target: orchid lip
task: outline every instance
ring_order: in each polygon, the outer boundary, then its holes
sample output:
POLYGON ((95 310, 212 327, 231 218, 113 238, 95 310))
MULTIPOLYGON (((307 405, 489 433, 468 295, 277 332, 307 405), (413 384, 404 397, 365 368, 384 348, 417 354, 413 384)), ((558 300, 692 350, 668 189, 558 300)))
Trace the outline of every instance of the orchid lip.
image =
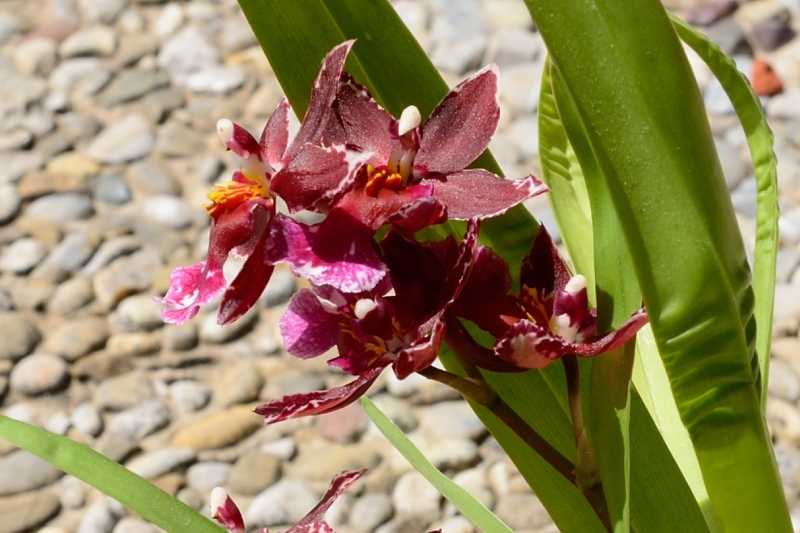
POLYGON ((369 299, 361 299, 356 302, 355 306, 354 311, 355 316, 359 319, 363 319, 366 315, 377 307, 376 301, 369 299))

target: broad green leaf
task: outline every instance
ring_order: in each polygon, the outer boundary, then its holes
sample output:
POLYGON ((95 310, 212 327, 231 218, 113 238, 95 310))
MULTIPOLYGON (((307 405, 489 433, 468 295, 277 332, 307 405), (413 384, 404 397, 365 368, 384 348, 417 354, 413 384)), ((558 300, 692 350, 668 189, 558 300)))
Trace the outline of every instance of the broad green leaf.
POLYGON ((365 412, 386 438, 442 495, 455 505, 459 511, 482 531, 496 533, 514 533, 511 529, 472 495, 460 486, 449 479, 424 457, 422 453, 394 423, 381 412, 369 398, 362 397, 361 402, 365 412))
POLYGON ((222 528, 176 498, 171 496, 140 476, 84 445, 34 426, 0 415, 0 438, 34 454, 67 473, 80 479, 121 503, 155 525, 170 533, 220 533, 222 528))
POLYGON ((672 21, 681 39, 692 48, 709 67, 728 95, 745 132, 754 168, 757 185, 756 239, 753 270, 753 287, 755 298, 756 347, 761 380, 760 385, 762 412, 766 409, 774 300, 778 243, 778 219, 779 215, 777 181, 777 162, 773 149, 773 136, 763 113, 761 104, 748 81, 731 60, 715 44, 680 20, 673 16, 672 21))
POLYGON ((699 93, 687 61, 663 7, 657 0, 630 3, 587 0, 560 2, 526 0, 528 6, 580 115, 617 213, 681 418, 691 437, 714 511, 726 531, 791 531, 791 527, 760 406, 753 369, 755 333, 749 269, 699 93), (749 498, 750 494, 759 494, 757 506, 749 498), (747 494, 748 505, 741 504, 747 494))

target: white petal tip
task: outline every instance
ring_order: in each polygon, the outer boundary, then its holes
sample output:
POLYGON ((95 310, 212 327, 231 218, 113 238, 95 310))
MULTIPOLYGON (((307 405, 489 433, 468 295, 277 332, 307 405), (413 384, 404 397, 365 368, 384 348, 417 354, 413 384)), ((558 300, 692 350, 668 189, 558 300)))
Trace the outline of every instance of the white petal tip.
POLYGON ((377 307, 376 301, 369 299, 361 299, 356 303, 354 311, 355 316, 359 319, 363 319, 368 313, 377 307))
POLYGON ((401 136, 406 134, 406 133, 419 126, 421 122, 421 116, 419 110, 413 105, 404 109, 401 115, 398 126, 398 134, 401 136))
POLYGON ((228 119, 220 119, 217 123, 217 132, 219 136, 223 143, 227 144, 232 138, 234 133, 234 126, 232 122, 228 119))
POLYGON ((577 274, 571 278, 565 287, 565 292, 572 294, 574 294, 586 289, 587 285, 587 280, 583 275, 577 274))
POLYGON ((213 519, 218 513, 218 509, 224 505, 226 500, 228 496, 226 492, 223 488, 219 487, 215 487, 211 492, 210 499, 210 503, 211 515, 213 519))

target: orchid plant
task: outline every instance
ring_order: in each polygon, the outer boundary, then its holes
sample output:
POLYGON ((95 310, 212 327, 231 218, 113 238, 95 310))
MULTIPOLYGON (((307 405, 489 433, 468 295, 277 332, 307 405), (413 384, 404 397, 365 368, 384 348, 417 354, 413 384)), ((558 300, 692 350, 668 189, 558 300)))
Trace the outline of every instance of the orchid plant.
MULTIPOLYGON (((400 380, 416 373, 454 388, 468 400, 564 532, 792 531, 763 415, 769 354, 776 241, 775 165, 770 136, 756 97, 728 58, 697 33, 668 15, 657 0, 629 2, 525 0, 550 54, 542 81, 539 111, 541 179, 530 175, 505 178, 486 150, 499 121, 498 67, 488 65, 449 90, 386 0, 308 0, 300 6, 284 0, 239 1, 289 98, 281 101, 258 138, 228 119, 216 125, 223 144, 241 159, 240 169, 210 192, 207 210, 212 221, 207 259, 173 271, 163 313, 165 322, 183 324, 221 295, 217 322, 232 323, 254 306, 279 263, 310 283, 293 296, 279 325, 287 352, 303 360, 337 350, 328 363, 355 378, 340 387, 272 399, 254 410, 267 424, 332 412, 360 399, 375 423, 410 461, 484 531, 507 531, 507 527, 431 467, 364 395, 387 368, 400 380), (677 36, 704 58, 727 91, 747 133, 759 183, 758 239, 751 276, 698 91, 677 36), (520 203, 547 192, 570 260, 520 203), (222 269, 230 253, 245 260, 240 273, 228 283, 222 269), (321 214, 321 221, 307 225, 292 216, 305 209, 321 214), (290 103, 302 122, 295 137, 288 135, 290 103), (278 198, 290 213, 277 211, 278 198)), ((182 521, 152 502, 162 498, 134 479, 139 495, 129 495, 84 465, 101 459, 34 428, 0 418, 0 435, 88 479, 168 531, 203 530, 211 523, 175 506, 182 521), (47 443, 57 443, 70 453, 55 454, 47 443)), ((323 499, 291 532, 332 532, 322 517, 332 501, 364 472, 337 475, 323 499)), ((210 515, 232 533, 246 530, 239 510, 224 492, 214 491, 210 515)), ((129 475, 104 462, 106 471, 129 475)))

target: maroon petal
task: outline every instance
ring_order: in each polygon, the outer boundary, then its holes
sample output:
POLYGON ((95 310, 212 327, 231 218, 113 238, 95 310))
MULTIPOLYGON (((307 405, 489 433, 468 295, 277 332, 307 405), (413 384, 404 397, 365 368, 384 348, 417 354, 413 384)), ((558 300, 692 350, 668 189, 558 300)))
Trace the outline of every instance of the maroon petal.
POLYGON ((316 204, 331 205, 353 185, 357 172, 369 158, 369 154, 348 150, 340 146, 323 147, 307 143, 292 159, 287 161, 286 166, 276 173, 270 181, 272 192, 283 199, 292 213, 305 209, 314 208, 316 204))
POLYGON ((301 289, 292 298, 286 311, 280 320, 279 326, 286 350, 291 354, 302 359, 312 358, 320 355, 335 345, 340 332, 340 315, 325 309, 316 294, 308 289, 301 289))
POLYGON ((371 96, 367 88, 357 83, 347 72, 341 74, 337 95, 331 110, 331 114, 323 141, 324 145, 352 145, 362 150, 373 154, 369 163, 377 166, 386 164, 393 150, 402 148, 402 144, 388 134, 393 118, 371 96))
POLYGON ((395 373, 398 379, 404 379, 413 373, 428 367, 434 362, 439 353, 444 335, 445 327, 445 322, 440 314, 434 320, 429 337, 414 343, 410 347, 403 350, 399 353, 397 358, 394 362, 393 367, 395 373))
POLYGON ((396 192, 386 189, 379 190, 377 197, 367 194, 363 183, 360 183, 355 187, 342 196, 336 206, 346 211, 366 226, 375 231, 399 213, 398 222, 405 222, 405 216, 410 217, 408 223, 412 226, 419 221, 413 219, 414 215, 424 218, 428 216, 436 217, 436 209, 431 209, 427 214, 406 212, 406 216, 402 214, 404 209, 413 209, 413 207, 407 207, 432 194, 433 188, 432 183, 426 183, 410 186, 396 192))
POLYGON ((323 60, 320 71, 313 85, 312 91, 308 108, 300 128, 285 155, 285 159, 293 159, 306 144, 315 144, 320 141, 322 136, 325 131, 331 107, 336 96, 340 75, 343 69, 347 56, 355 41, 349 40, 337 46, 330 51, 323 60))
POLYGON ((317 391, 286 396, 266 403, 255 408, 254 412, 265 417, 265 425, 285 420, 328 413, 343 408, 363 396, 383 370, 383 367, 377 367, 369 370, 361 375, 354 381, 342 386, 325 391, 317 391))
POLYGON ((425 180, 434 184, 433 195, 447 206, 449 219, 464 220, 471 218, 487 218, 499 215, 527 199, 545 192, 549 190, 544 184, 532 175, 513 180, 501 178, 492 173, 482 169, 471 169, 452 173, 441 179, 425 180))
POLYGON ((501 358, 523 368, 533 369, 542 368, 558 358, 573 352, 576 345, 568 344, 561 338, 552 334, 547 328, 527 320, 521 320, 509 328, 505 335, 498 339, 495 345, 495 353, 501 358))
POLYGON ((448 174, 463 169, 478 157, 487 147, 496 130, 499 118, 500 110, 497 98, 498 88, 498 70, 496 65, 489 65, 458 85, 448 93, 422 128, 422 137, 415 161, 415 169, 419 168, 422 172, 448 174))
POLYGON ((258 142, 247 130, 227 119, 220 119, 217 124, 217 131, 222 141, 226 144, 227 148, 243 159, 247 159, 252 155, 256 155, 260 158, 260 150, 258 142))
POLYGON ((343 211, 335 208, 322 222, 312 226, 299 223, 286 216, 278 215, 272 225, 270 241, 270 261, 286 263, 295 275, 308 279, 313 285, 327 285, 347 293, 358 293, 373 289, 385 276, 387 269, 376 253, 373 244, 373 232, 343 211))
MULTIPOLYGON (((325 522, 312 522, 314 523, 304 524, 301 526, 294 526, 288 529, 285 533, 337 533, 330 525, 325 522)), ((269 533, 266 531, 262 531, 259 533, 269 533)))
POLYGON ((540 226, 531 249, 524 259, 520 270, 520 284, 544 293, 546 295, 563 291, 571 276, 552 239, 544 226, 540 226))
POLYGON ((282 98, 276 109, 268 121, 262 133, 259 143, 262 156, 274 168, 280 168, 287 147, 289 135, 289 112, 290 106, 286 98, 282 98))
POLYGON ((245 533, 245 524, 241 512, 233 501, 222 488, 217 487, 212 490, 210 506, 211 508, 211 517, 227 529, 229 533, 245 533))
POLYGON ((348 471, 344 471, 335 476, 332 480, 329 487, 317 505, 302 519, 296 524, 295 528, 291 528, 287 533, 297 528, 316 523, 322 523, 324 515, 338 497, 362 476, 368 470, 364 468, 358 470, 348 471))
POLYGON ((451 310, 446 315, 446 326, 445 341, 449 347, 469 362, 481 368, 494 372, 511 373, 528 370, 510 363, 499 358, 493 351, 478 344, 451 310))
POLYGON ((631 317, 616 330, 594 339, 588 339, 584 342, 575 344, 571 350, 578 355, 585 356, 594 356, 620 347, 634 337, 639 330, 647 324, 648 318, 646 311, 643 308, 634 313, 631 317))
POLYGON ((443 224, 448 218, 448 214, 447 207, 435 197, 428 196, 404 205, 397 211, 388 218, 387 222, 403 227, 412 232, 416 232, 431 225, 443 224))
POLYGON ((274 270, 274 265, 267 256, 267 240, 269 236, 268 228, 265 228, 250 256, 246 259, 241 270, 226 290, 221 301, 217 321, 219 325, 231 323, 239 318, 255 305, 269 281, 274 270))

